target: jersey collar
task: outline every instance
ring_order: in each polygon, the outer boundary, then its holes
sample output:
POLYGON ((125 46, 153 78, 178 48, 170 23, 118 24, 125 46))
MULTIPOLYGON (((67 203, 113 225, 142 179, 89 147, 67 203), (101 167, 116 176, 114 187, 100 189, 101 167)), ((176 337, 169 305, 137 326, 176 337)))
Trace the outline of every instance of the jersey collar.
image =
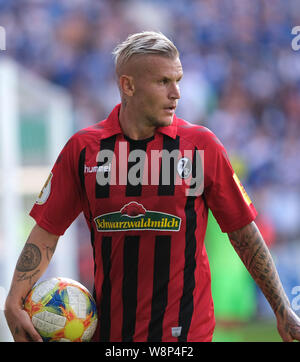
MULTIPOLYGON (((107 138, 112 136, 116 134, 122 134, 123 132, 120 126, 119 119, 119 113, 121 105, 122 104, 118 104, 112 111, 108 117, 108 118, 103 121, 99 123, 99 125, 102 129, 103 134, 104 138, 107 138)), ((177 119, 176 115, 174 115, 172 123, 170 126, 163 127, 159 127, 155 130, 158 132, 166 135, 174 139, 176 138, 177 132, 177 119)))

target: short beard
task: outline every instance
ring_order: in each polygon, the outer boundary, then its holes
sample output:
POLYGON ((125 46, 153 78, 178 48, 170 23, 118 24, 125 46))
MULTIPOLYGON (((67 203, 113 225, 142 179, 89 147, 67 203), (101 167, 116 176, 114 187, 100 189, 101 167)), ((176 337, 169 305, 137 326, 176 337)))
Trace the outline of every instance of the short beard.
POLYGON ((153 118, 148 118, 148 122, 149 126, 152 126, 157 128, 160 127, 167 127, 171 125, 171 123, 172 125, 174 114, 167 125, 165 122, 164 122, 157 120, 159 119, 153 118))

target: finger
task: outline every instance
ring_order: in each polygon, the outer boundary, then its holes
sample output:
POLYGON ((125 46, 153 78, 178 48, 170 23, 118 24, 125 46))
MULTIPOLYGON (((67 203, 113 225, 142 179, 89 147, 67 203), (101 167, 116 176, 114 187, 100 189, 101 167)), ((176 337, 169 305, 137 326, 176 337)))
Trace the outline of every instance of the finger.
POLYGON ((23 325, 24 331, 26 334, 26 336, 29 341, 42 342, 43 342, 42 338, 38 332, 35 328, 28 314, 24 311, 24 320, 23 325))
POLYGON ((27 332, 26 334, 27 338, 28 341, 35 342, 43 342, 43 340, 41 336, 37 333, 31 333, 30 336, 27 332))
POLYGON ((293 331, 292 334, 293 341, 294 340, 300 341, 300 331, 298 328, 297 331, 293 331))
POLYGON ((292 342, 293 340, 292 336, 291 335, 288 331, 280 329, 278 329, 279 334, 283 342, 292 342))
POLYGON ((28 327, 25 332, 27 336, 27 338, 29 341, 38 342, 43 342, 43 340, 39 333, 36 330, 33 326, 29 328, 28 327))
POLYGON ((39 333, 37 331, 34 327, 31 321, 25 324, 24 325, 24 331, 26 335, 27 340, 30 341, 39 342, 43 342, 43 340, 39 333))
POLYGON ((288 334, 283 337, 282 338, 283 342, 293 342, 293 339, 290 334, 288 334))
POLYGON ((33 341, 33 339, 27 331, 22 327, 17 326, 14 330, 12 334, 15 342, 28 342, 33 341))

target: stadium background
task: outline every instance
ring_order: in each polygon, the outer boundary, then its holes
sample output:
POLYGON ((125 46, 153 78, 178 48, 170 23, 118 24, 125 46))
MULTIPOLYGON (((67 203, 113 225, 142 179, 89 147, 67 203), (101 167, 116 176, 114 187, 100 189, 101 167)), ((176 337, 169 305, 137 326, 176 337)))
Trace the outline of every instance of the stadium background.
MULTIPOLYGON (((191 122, 202 124, 214 131, 226 148, 235 169, 259 213, 257 222, 270 248, 285 289, 297 313, 296 292, 300 283, 300 162, 300 53, 292 49, 292 28, 300 24, 300 2, 296 0, 173 0, 134 1, 118 0, 27 0, 0 0, 0 25, 6 29, 6 50, 0 53, 0 57, 8 57, 34 75, 67 91, 72 100, 71 134, 106 117, 114 105, 120 101, 114 77, 114 67, 111 53, 115 45, 131 33, 144 30, 160 30, 173 40, 179 49, 184 70, 184 77, 181 83, 181 97, 176 114, 191 122)), ((272 312, 240 262, 229 243, 226 235, 222 234, 211 216, 206 241, 210 259, 217 320, 215 341, 279 341, 272 312)), ((79 218, 76 224, 77 237, 74 241, 74 263, 81 282, 91 289, 93 268, 89 238, 83 219, 79 218)), ((25 123, 20 123, 19 147, 29 158, 35 158, 39 152, 29 153, 33 143, 38 151, 43 145, 38 128, 27 119, 25 123)), ((22 205, 25 214, 22 229, 23 240, 17 242, 20 250, 33 223, 27 215, 32 203, 24 199, 22 205)), ((0 219, 0 252, 6 241, 2 232, 0 219)), ((0 257, 0 273, 5 267, 5 259, 0 257)))

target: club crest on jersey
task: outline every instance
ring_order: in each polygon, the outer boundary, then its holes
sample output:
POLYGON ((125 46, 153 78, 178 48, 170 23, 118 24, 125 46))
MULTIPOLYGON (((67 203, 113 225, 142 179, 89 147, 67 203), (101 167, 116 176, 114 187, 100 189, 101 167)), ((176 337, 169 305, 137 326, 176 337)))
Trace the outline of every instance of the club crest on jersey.
POLYGON ((180 177, 184 179, 189 177, 191 175, 192 169, 192 163, 190 159, 186 157, 180 158, 177 164, 177 171, 180 177))
POLYGON ((143 205, 133 201, 123 206, 120 210, 121 211, 104 214, 96 217, 94 220, 98 232, 124 231, 137 230, 147 230, 170 231, 180 231, 181 218, 171 214, 161 212, 146 210, 143 205))

